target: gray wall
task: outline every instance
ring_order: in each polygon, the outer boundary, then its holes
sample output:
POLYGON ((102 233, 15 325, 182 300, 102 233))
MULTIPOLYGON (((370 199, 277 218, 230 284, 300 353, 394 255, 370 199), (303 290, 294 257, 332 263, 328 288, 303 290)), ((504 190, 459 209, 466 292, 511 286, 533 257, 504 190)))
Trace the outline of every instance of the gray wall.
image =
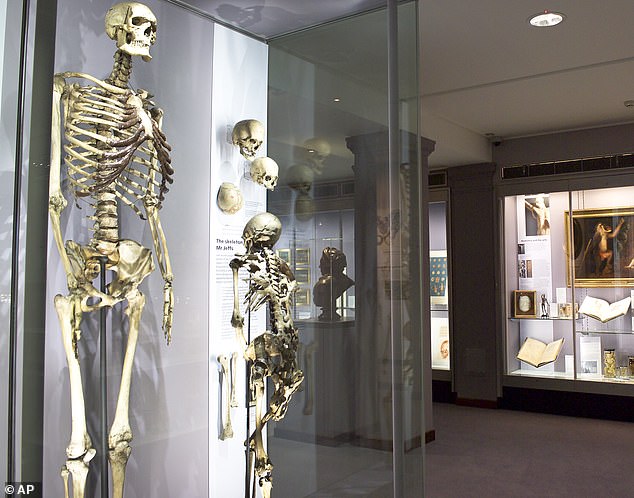
POLYGON ((500 167, 512 165, 526 164, 558 160, 566 160, 634 152, 634 124, 624 125, 566 132, 507 140, 502 142, 499 146, 493 148, 493 161, 500 167))
POLYGON ((495 290, 495 250, 496 246, 494 224, 495 216, 493 188, 493 176, 495 165, 487 164, 450 168, 448 172, 451 200, 451 267, 453 279, 450 289, 452 296, 452 325, 454 356, 454 388, 458 401, 468 403, 495 402, 497 398, 497 352, 495 326, 496 295, 495 290))

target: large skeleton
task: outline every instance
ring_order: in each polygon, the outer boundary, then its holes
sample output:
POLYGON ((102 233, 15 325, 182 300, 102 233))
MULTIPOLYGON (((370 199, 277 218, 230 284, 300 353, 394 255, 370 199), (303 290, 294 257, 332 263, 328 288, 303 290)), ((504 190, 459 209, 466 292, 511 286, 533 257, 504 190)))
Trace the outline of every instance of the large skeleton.
POLYGON ((285 414, 292 395, 299 387, 303 379, 303 372, 297 367, 298 333, 294 326, 291 314, 292 296, 297 286, 295 279, 287 264, 275 254, 272 248, 281 235, 281 224, 278 218, 269 213, 261 213, 250 219, 244 228, 243 239, 247 254, 235 257, 230 263, 233 273, 234 305, 232 323, 245 358, 250 363, 250 388, 255 394, 255 428, 249 439, 250 462, 255 459, 254 471, 265 498, 270 498, 273 466, 264 448, 263 439, 264 426, 270 420, 281 420, 285 414), (238 286, 238 273, 240 268, 245 268, 249 275, 247 281, 249 285, 245 298, 247 312, 253 313, 267 303, 269 308, 270 329, 248 343, 244 335, 244 318, 241 313, 238 286), (271 378, 274 389, 264 411, 266 401, 265 384, 267 376, 271 378))
POLYGON ((114 67, 109 77, 104 81, 87 74, 68 72, 55 75, 54 82, 49 209, 54 237, 66 274, 69 294, 55 296, 55 304, 61 327, 63 343, 70 374, 71 408, 71 436, 66 451, 67 459, 62 470, 67 497, 69 472, 75 498, 83 498, 90 461, 96 453, 87 430, 81 373, 79 365, 78 344, 82 314, 127 300, 126 314, 129 318, 129 331, 114 419, 108 435, 109 457, 112 475, 114 497, 122 497, 126 466, 131 450, 132 433, 129 421, 129 399, 132 367, 145 297, 137 287, 154 269, 151 251, 134 241, 119 238, 119 209, 128 208, 147 221, 151 230, 153 245, 164 282, 163 331, 169 345, 171 337, 173 297, 171 267, 164 234, 158 212, 172 179, 168 145, 161 129, 162 111, 154 106, 146 91, 128 88, 132 56, 141 56, 146 62, 151 59, 149 49, 156 39, 157 20, 151 10, 138 2, 114 4, 105 17, 106 32, 117 44, 114 67), (69 186, 76 200, 85 199, 91 208, 94 234, 87 246, 70 240, 64 244, 59 216, 67 204, 61 186, 62 148, 69 186), (92 285, 100 271, 101 265, 115 274, 105 294, 92 285))

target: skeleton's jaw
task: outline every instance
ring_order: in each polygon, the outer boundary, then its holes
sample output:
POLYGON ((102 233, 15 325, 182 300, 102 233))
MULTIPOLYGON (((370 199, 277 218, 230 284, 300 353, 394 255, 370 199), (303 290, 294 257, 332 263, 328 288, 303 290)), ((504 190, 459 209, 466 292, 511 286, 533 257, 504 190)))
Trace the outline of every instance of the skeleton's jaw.
POLYGON ((117 48, 123 52, 130 56, 140 56, 145 62, 149 62, 153 58, 150 54, 150 45, 149 41, 145 40, 134 39, 130 40, 129 34, 122 30, 120 30, 117 39, 117 48))

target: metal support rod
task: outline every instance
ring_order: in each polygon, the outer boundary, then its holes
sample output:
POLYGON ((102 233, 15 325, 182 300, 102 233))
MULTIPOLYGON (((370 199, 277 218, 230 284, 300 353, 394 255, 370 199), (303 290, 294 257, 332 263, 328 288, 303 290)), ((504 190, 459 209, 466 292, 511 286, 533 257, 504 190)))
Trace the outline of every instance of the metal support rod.
MULTIPOLYGON (((387 24, 388 56, 387 65, 388 93, 387 97, 388 109, 388 139, 389 147, 388 158, 389 197, 390 213, 399 209, 400 200, 399 193, 400 147, 399 89, 398 58, 398 0, 387 0, 387 24)), ((392 288, 391 316, 390 320, 392 359, 391 367, 392 389, 393 489, 394 497, 403 497, 404 434, 403 421, 403 345, 401 311, 402 302, 394 300, 395 292, 392 288)), ((390 274, 392 285, 401 280, 400 271, 402 254, 395 256, 390 250, 390 274)))
MULTIPOLYGON (((107 310, 106 306, 100 307, 99 331, 100 345, 99 343, 100 366, 100 446, 101 460, 100 464, 101 470, 101 498, 108 498, 109 477, 108 470, 108 432, 107 425, 108 421, 107 414, 107 332, 106 328, 107 310)), ((100 272, 100 290, 103 294, 107 294, 106 275, 106 264, 109 259, 105 256, 99 256, 100 272)))
POLYGON ((18 103, 16 119, 18 131, 15 138, 15 157, 12 241, 11 272, 11 291, 8 348, 8 388, 7 411, 7 457, 6 480, 10 482, 15 481, 17 473, 16 462, 17 436, 15 432, 17 421, 17 400, 18 326, 17 322, 18 318, 20 255, 21 198, 22 182, 22 162, 23 136, 21 132, 24 126, 24 119, 26 67, 26 47, 28 35, 28 14, 30 6, 29 0, 24 0, 22 8, 20 54, 18 88, 18 103))

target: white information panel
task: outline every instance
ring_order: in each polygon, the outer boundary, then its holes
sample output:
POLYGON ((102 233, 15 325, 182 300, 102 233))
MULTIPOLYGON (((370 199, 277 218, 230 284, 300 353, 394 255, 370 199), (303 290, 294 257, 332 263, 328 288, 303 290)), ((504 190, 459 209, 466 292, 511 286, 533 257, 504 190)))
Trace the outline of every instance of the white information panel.
MULTIPOLYGON (((230 321, 233 307, 233 280, 229 264, 234 255, 244 253, 241 235, 246 222, 254 215, 266 210, 266 191, 264 187, 253 182, 249 176, 249 163, 231 142, 231 134, 234 124, 245 119, 256 119, 266 126, 267 108, 267 75, 268 47, 263 43, 216 25, 214 32, 213 55, 211 177, 210 277, 209 356, 209 496, 214 497, 244 497, 245 470, 246 466, 244 443, 247 437, 248 408, 246 382, 246 368, 230 321), (236 397, 238 406, 229 410, 234 436, 221 441, 220 436, 226 418, 218 355, 224 355, 229 359, 234 352, 238 352, 236 375, 236 397), (223 182, 232 183, 240 189, 244 199, 244 207, 235 214, 225 214, 217 207, 215 195, 223 182)), ((252 339, 266 330, 265 310, 245 317, 245 335, 249 332, 252 339)), ((241 271, 239 291, 242 300, 246 292, 245 275, 241 271)), ((266 155, 265 143, 257 153, 258 158, 266 155)), ((249 431, 254 430, 251 422, 249 431)))

